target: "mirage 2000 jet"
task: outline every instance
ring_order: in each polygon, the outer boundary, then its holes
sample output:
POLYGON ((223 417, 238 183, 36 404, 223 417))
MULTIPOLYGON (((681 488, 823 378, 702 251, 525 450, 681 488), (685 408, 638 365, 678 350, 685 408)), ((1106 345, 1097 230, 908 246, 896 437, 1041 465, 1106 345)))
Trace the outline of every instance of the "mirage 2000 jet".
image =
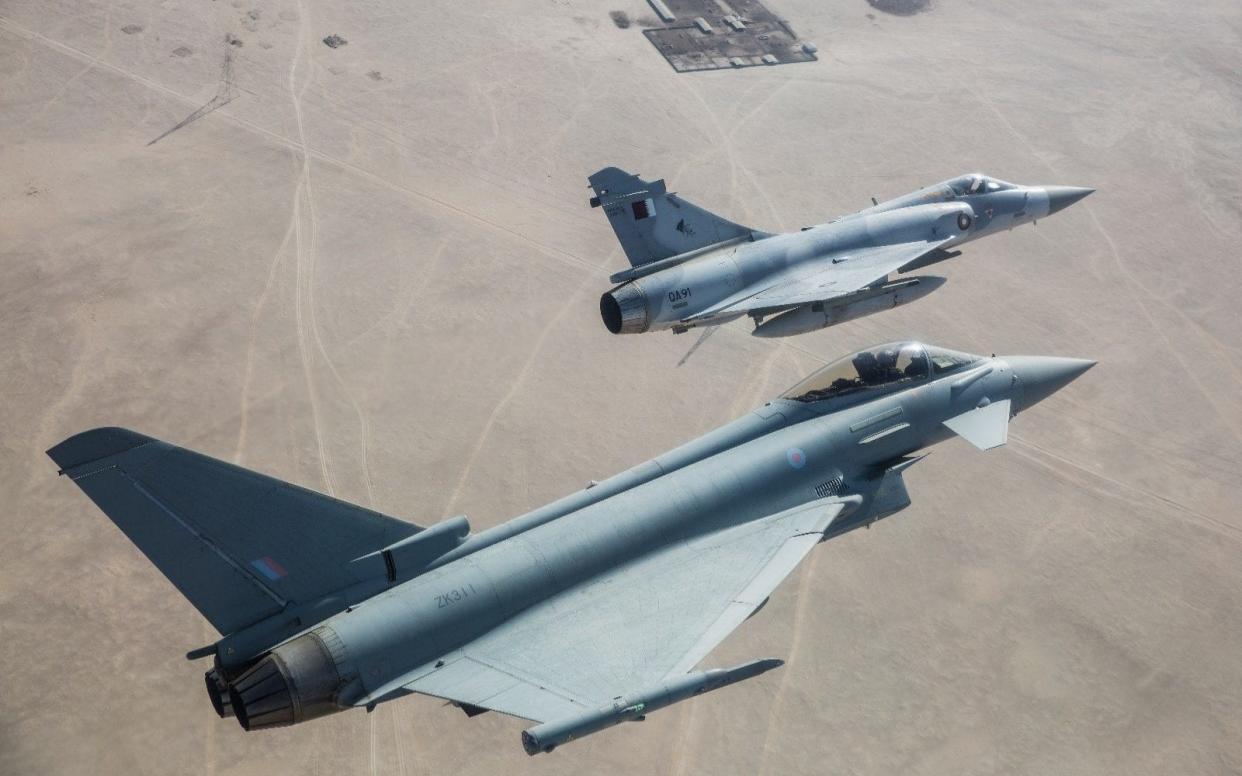
MULTIPOLYGON (((215 659, 204 680, 215 711, 251 731, 296 724, 351 708, 368 708, 414 693, 444 698, 471 716, 491 710, 533 721, 522 734, 523 747, 532 755, 778 667, 780 659, 758 659, 728 669, 698 666, 733 630, 761 609, 768 597, 817 544, 900 511, 911 503, 902 477, 921 449, 957 434, 983 450, 1005 444, 1009 420, 1091 368, 1093 361, 1050 357, 982 357, 906 341, 868 349, 830 364, 754 412, 616 476, 475 535, 463 516, 422 528, 122 428, 98 429, 77 434, 48 451, 63 472, 115 522, 222 635, 186 657, 215 659)), ((138 672, 113 673, 113 698, 126 695, 121 678, 138 672)))
POLYGON ((601 314, 607 329, 616 335, 670 329, 676 333, 750 316, 755 323, 754 335, 764 337, 789 336, 820 329, 911 302, 939 287, 945 279, 932 276, 888 280, 891 273, 905 273, 960 255, 955 246, 1056 213, 1092 193, 1094 189, 1063 186, 1021 186, 978 174, 961 176, 882 203, 834 221, 792 233, 770 234, 731 222, 666 191, 664 180, 649 182, 612 166, 588 177, 595 194, 590 206, 602 207, 632 267, 610 277, 617 286, 600 297, 601 314))

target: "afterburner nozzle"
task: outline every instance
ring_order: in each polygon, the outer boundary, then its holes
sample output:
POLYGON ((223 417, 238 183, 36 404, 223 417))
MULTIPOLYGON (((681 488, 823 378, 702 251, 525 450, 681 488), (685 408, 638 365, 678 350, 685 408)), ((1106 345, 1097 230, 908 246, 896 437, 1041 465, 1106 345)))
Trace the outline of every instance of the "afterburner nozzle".
POLYGON ((1015 356, 1003 358, 1013 370, 1018 382, 1020 399, 1018 408, 1025 409, 1041 401, 1065 386, 1097 364, 1095 360, 1044 356, 1015 356))
POLYGON ((629 282, 603 294, 600 300, 600 312, 606 327, 612 334, 639 333, 646 332, 650 324, 647 308, 646 295, 641 285, 636 282, 629 282))
POLYGON ((348 705, 338 703, 338 691, 345 681, 341 675, 330 645, 339 641, 329 626, 320 627, 277 647, 230 683, 228 689, 229 704, 241 727, 248 731, 291 725, 340 711, 348 705))

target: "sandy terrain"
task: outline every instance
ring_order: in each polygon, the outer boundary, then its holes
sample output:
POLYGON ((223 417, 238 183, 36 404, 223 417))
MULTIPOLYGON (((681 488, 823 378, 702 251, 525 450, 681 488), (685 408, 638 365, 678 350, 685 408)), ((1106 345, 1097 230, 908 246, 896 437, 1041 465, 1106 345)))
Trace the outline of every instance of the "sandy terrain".
POLYGON ((1238 3, 934 2, 924 14, 890 16, 858 0, 771 0, 820 54, 820 63, 677 76, 635 27, 616 29, 608 11, 650 14, 641 1, 496 4, 418 2, 0 0, 0 521, 0 774, 628 773, 1071 774, 1242 773, 1242 347, 1238 346, 1242 214, 1242 7, 1238 3), (485 528, 687 440, 761 403, 824 361, 862 346, 905 336, 983 352, 1096 357, 1099 368, 1013 423, 1010 446, 987 455, 950 441, 908 475, 915 506, 891 520, 824 545, 710 661, 717 666, 769 655, 789 660, 784 669, 535 759, 520 750, 521 721, 491 713, 474 719, 422 697, 270 733, 249 734, 213 715, 188 650, 214 639, 205 622, 41 452, 70 434, 96 425, 124 425, 424 524, 463 512, 485 528), (1052 220, 968 246, 934 296, 909 307, 790 341, 756 340, 741 323, 719 332, 678 368, 694 336, 612 337, 597 318, 597 296, 624 262, 601 214, 586 207, 585 175, 608 163, 658 177, 691 200, 761 229, 794 229, 968 170, 1021 182, 1096 186, 1100 192, 1052 220))

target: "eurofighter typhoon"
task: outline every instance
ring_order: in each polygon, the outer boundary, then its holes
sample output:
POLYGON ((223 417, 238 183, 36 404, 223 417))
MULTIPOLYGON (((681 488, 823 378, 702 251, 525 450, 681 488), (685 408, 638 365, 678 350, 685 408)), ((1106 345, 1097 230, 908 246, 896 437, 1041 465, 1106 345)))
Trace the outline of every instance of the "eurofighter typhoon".
POLYGON ((531 755, 778 667, 779 659, 760 659, 727 669, 697 667, 725 637, 762 607, 773 590, 817 544, 895 513, 911 504, 902 476, 919 450, 956 434, 984 450, 1005 443, 1009 420, 1085 372, 1095 362, 1055 357, 981 357, 907 341, 868 349, 830 364, 765 406, 677 449, 497 527, 472 535, 464 516, 422 528, 125 429, 105 428, 82 432, 47 451, 55 462, 172 582, 223 637, 186 657, 215 659, 204 679, 214 711, 251 731, 296 724, 354 707, 368 708, 415 692, 446 699, 471 716, 492 710, 533 721, 520 738, 531 755))
POLYGON ((607 329, 616 335, 670 329, 679 334, 691 328, 718 325, 749 315, 755 322, 754 336, 766 337, 790 336, 820 329, 911 302, 938 288, 945 279, 932 276, 889 280, 890 274, 910 272, 961 254, 953 249, 971 240, 1051 215, 1088 196, 1094 189, 1063 186, 1021 186, 982 175, 964 175, 885 202, 825 224, 786 234, 769 234, 725 220, 667 191, 664 180, 649 182, 612 166, 588 177, 593 190, 592 207, 602 207, 632 267, 609 278, 618 286, 602 295, 599 308, 607 329))

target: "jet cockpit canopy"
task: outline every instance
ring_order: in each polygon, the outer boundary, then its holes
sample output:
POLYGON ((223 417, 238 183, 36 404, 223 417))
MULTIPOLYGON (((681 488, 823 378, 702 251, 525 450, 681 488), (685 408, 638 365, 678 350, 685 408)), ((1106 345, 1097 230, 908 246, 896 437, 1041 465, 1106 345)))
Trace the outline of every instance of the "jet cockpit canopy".
POLYGON ((977 356, 911 341, 891 343, 863 350, 828 364, 783 394, 780 398, 808 403, 900 385, 910 385, 957 370, 981 359, 977 356))
POLYGON ((989 193, 1010 189, 1017 188, 1014 184, 980 174, 972 174, 958 177, 946 183, 953 191, 956 196, 962 196, 989 193))

